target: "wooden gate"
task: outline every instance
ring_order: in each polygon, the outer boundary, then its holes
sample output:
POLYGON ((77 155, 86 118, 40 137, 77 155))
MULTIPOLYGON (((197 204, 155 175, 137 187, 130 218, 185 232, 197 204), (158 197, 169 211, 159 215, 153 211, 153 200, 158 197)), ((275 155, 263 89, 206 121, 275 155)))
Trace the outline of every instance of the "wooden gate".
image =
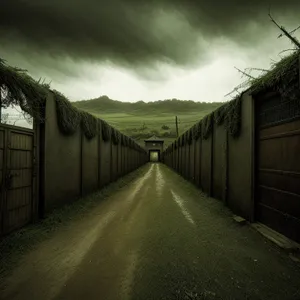
POLYGON ((256 102, 256 125, 257 130, 256 134, 257 138, 256 181, 256 219, 277 231, 296 241, 300 242, 300 99, 285 101, 278 94, 270 93, 263 97, 259 97, 256 102))
POLYGON ((36 177, 34 165, 35 142, 33 130, 1 124, 0 127, 0 187, 1 191, 0 202, 0 235, 6 234, 31 222, 36 213, 36 177))

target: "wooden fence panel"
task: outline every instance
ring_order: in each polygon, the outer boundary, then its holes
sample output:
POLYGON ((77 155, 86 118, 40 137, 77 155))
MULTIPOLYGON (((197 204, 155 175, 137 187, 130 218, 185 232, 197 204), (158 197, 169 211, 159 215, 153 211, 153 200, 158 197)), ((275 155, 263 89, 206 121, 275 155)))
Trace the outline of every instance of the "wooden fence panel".
POLYGON ((1 202, 0 209, 1 219, 1 234, 6 234, 16 229, 19 229, 33 220, 37 211, 37 203, 36 186, 35 182, 36 178, 35 162, 34 164, 35 154, 34 140, 35 136, 33 130, 11 126, 5 126, 1 125, 0 136, 0 148, 1 188, 1 202))

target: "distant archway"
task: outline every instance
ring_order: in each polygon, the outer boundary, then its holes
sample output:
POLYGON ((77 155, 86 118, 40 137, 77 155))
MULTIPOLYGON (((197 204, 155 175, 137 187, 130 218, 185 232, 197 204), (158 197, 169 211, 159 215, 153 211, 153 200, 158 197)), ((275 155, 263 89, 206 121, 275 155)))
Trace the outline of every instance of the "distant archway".
POLYGON ((149 153, 149 161, 152 162, 159 162, 160 160, 160 151, 158 150, 150 150, 149 153))

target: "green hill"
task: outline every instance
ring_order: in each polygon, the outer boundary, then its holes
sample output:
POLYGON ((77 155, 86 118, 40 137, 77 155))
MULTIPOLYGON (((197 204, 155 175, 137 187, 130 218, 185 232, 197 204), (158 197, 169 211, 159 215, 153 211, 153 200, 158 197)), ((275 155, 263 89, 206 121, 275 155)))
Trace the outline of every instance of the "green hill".
POLYGON ((191 112, 195 110, 201 111, 204 110, 212 110, 218 107, 221 103, 196 102, 192 101, 172 99, 168 100, 161 100, 153 102, 147 102, 140 101, 132 103, 128 102, 124 102, 113 100, 106 96, 102 96, 95 99, 78 101, 73 103, 76 107, 96 113, 119 113, 121 112, 145 114, 152 113, 174 113, 191 112))
POLYGON ((73 102, 74 106, 97 116, 103 119, 116 128, 128 135, 138 140, 143 144, 143 139, 155 135, 162 137, 166 140, 166 146, 176 138, 176 134, 175 117, 178 116, 178 122, 179 134, 186 130, 206 115, 217 108, 224 103, 220 103, 199 102, 175 99, 161 100, 147 103, 142 101, 132 103, 113 100, 106 96, 102 96, 95 99, 73 102))

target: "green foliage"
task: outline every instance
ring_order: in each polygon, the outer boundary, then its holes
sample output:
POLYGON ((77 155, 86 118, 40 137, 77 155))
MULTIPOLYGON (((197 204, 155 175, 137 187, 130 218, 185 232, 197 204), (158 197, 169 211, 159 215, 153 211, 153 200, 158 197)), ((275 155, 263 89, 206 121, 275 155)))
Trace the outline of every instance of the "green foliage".
POLYGON ((118 145, 120 142, 120 135, 119 131, 115 130, 117 129, 111 128, 111 133, 112 141, 114 145, 118 145))
POLYGON ((213 123, 214 119, 213 117, 213 113, 212 113, 203 118, 202 123, 202 138, 206 140, 207 139, 208 139, 212 131, 213 127, 213 123))
POLYGON ((172 132, 164 132, 162 135, 162 137, 173 137, 174 135, 174 133, 172 132))
POLYGON ((110 141, 110 136, 111 138, 110 131, 110 127, 104 120, 100 120, 101 128, 102 139, 105 143, 106 142, 110 141))
MULTIPOLYGON (((251 79, 249 92, 255 96, 259 93, 269 90, 276 91, 281 95, 282 99, 291 100, 300 99, 299 72, 299 59, 300 51, 298 50, 291 55, 274 64, 271 70, 262 76, 256 79, 251 79)), ((241 128, 242 117, 241 114, 242 94, 233 100, 219 107, 211 113, 207 115, 190 129, 193 139, 196 140, 200 138, 207 139, 211 133, 213 128, 213 124, 219 125, 223 124, 230 135, 235 138, 239 136, 241 128)), ((174 143, 174 147, 176 150, 177 144, 180 146, 184 143, 184 137, 180 136, 174 143)))
POLYGON ((99 134, 99 119, 97 119, 90 114, 86 113, 87 112, 82 112, 81 115, 81 127, 83 132, 87 138, 87 139, 91 139, 95 137, 95 136, 99 134))
POLYGON ((201 136, 202 132, 202 122, 200 121, 194 125, 193 128, 193 136, 194 140, 198 140, 201 136))
POLYGON ((5 61, 0 58, 0 84, 1 106, 5 108, 12 105, 17 105, 21 107, 23 111, 32 116, 37 120, 42 121, 44 120, 43 109, 45 103, 45 99, 48 91, 47 89, 47 85, 43 85, 36 81, 28 75, 26 70, 21 69, 12 67, 7 65, 5 61))
POLYGON ((280 61, 276 63, 274 63, 270 71, 263 75, 257 78, 250 80, 249 84, 251 85, 250 90, 252 94, 256 94, 269 89, 279 92, 282 98, 291 100, 295 99, 299 99, 300 94, 299 85, 299 59, 300 51, 298 50, 292 54, 284 58, 280 61))
POLYGON ((88 113, 80 110, 73 106, 65 96, 56 90, 55 90, 53 91, 56 103, 56 108, 58 125, 61 132, 66 135, 71 135, 75 133, 78 129, 80 127, 85 135, 87 139, 91 139, 95 137, 98 133, 99 124, 98 126, 99 119, 88 113))
POLYGON ((223 105, 213 112, 214 120, 214 122, 218 125, 222 125, 224 123, 226 112, 226 108, 228 105, 229 104, 224 104, 226 105, 223 105))
POLYGON ((189 145, 191 145, 193 142, 193 132, 192 127, 189 131, 188 129, 187 136, 188 134, 187 140, 189 145))
POLYGON ((164 130, 169 130, 171 128, 168 126, 164 125, 160 128, 164 130))
MULTIPOLYGON (((81 123, 82 116, 77 108, 73 107, 72 105, 67 99, 64 95, 59 92, 54 90, 53 92, 55 99, 58 125, 61 132, 66 135, 71 135, 75 133, 78 129, 81 123)), ((83 116, 86 118, 86 115, 83 116)))
POLYGON ((226 124, 225 126, 230 135, 235 138, 239 136, 241 127, 241 118, 242 120, 241 112, 241 108, 242 96, 240 96, 233 100, 227 105, 226 110, 225 118, 226 124))
POLYGON ((133 103, 117 101, 113 100, 106 96, 101 96, 101 97, 94 99, 79 101, 73 103, 77 107, 87 111, 101 114, 105 112, 106 113, 118 113, 121 111, 125 113, 143 115, 153 114, 152 115, 164 113, 173 114, 183 114, 187 112, 213 110, 223 104, 215 102, 211 103, 207 102, 199 102, 183 100, 174 99, 170 99, 151 102, 146 103, 141 101, 133 103))
MULTIPOLYGON (((99 125, 101 125, 102 140, 109 141, 111 137, 114 144, 119 144, 121 140, 121 135, 119 131, 110 126, 104 121, 85 111, 79 109, 71 104, 71 102, 61 93, 55 90, 51 91, 49 85, 39 83, 29 76, 26 71, 17 68, 13 68, 7 65, 4 60, 0 59, 0 85, 1 107, 5 107, 17 105, 21 107, 26 112, 40 122, 44 122, 45 103, 48 92, 52 92, 54 96, 56 107, 57 121, 60 132, 65 135, 73 135, 80 127, 86 138, 91 139, 100 133, 99 129, 99 125)), ((123 140, 123 144, 125 143, 132 148, 142 152, 144 151, 136 142, 125 137, 123 140)))

